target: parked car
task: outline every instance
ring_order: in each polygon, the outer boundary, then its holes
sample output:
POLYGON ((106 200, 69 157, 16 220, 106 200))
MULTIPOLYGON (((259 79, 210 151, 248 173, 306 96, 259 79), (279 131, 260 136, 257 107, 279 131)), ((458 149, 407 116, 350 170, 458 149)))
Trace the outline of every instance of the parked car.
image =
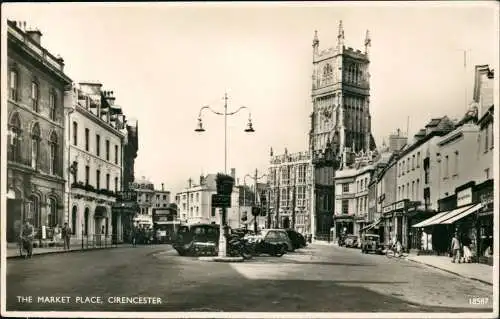
POLYGON ((263 241, 267 242, 281 245, 286 246, 286 250, 291 252, 294 251, 294 246, 287 233, 284 229, 266 229, 262 230, 260 235, 263 240, 263 241))
POLYGON ((181 226, 178 230, 172 245, 179 255, 184 256, 217 255, 218 250, 219 232, 219 225, 213 224, 195 224, 190 226, 181 226))
POLYGON ((293 248, 296 249, 301 248, 307 246, 307 244, 306 240, 303 235, 296 231, 292 229, 286 229, 286 232, 288 236, 292 242, 293 248))
POLYGON ((366 253, 373 252, 378 254, 382 254, 383 248, 384 248, 380 241, 380 236, 376 234, 363 234, 361 240, 361 249, 362 253, 366 253))
POLYGON ((354 248, 358 248, 358 236, 354 235, 347 235, 347 236, 344 242, 346 248, 347 247, 354 248))

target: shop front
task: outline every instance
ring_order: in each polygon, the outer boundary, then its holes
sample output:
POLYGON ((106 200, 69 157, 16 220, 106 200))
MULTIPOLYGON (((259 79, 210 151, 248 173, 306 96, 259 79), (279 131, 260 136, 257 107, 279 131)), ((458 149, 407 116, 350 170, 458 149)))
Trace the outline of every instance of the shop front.
POLYGON ((393 232, 393 209, 394 205, 392 204, 390 205, 384 206, 382 209, 382 214, 383 234, 383 238, 382 236, 380 237, 382 242, 383 242, 385 246, 390 245, 391 239, 391 235, 393 232))
POLYGON ((350 234, 354 234, 354 217, 350 215, 346 215, 348 216, 336 216, 334 217, 335 237, 337 239, 343 234, 349 235, 350 234))
POLYGON ((493 192, 493 181, 491 180, 478 185, 477 186, 473 181, 456 188, 455 194, 439 200, 439 208, 440 212, 436 215, 412 226, 412 228, 420 229, 425 236, 426 245, 425 249, 430 250, 439 255, 445 255, 449 253, 449 248, 452 237, 457 234, 460 243, 470 249, 472 256, 471 260, 483 263, 492 264, 492 258, 491 254, 493 247, 493 208, 492 204, 493 192))

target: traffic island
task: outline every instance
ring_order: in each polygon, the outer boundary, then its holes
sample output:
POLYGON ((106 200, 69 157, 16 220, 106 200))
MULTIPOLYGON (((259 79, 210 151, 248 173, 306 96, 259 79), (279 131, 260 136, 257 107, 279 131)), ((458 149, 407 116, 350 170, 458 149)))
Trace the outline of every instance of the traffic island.
POLYGON ((221 262, 243 262, 245 258, 241 257, 223 257, 215 256, 209 257, 205 256, 203 257, 199 257, 198 259, 202 261, 221 262))

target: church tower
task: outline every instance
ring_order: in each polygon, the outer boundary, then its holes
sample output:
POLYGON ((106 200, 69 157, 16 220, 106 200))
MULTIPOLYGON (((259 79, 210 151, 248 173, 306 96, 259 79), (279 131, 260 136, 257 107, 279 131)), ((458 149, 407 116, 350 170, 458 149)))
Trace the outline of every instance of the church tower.
POLYGON ((366 32, 363 51, 350 48, 345 46, 345 39, 342 21, 339 22, 336 45, 328 49, 320 51, 318 34, 315 30, 313 41, 312 102, 311 125, 309 135, 309 148, 313 157, 313 163, 315 174, 315 193, 313 197, 315 204, 316 236, 328 236, 332 224, 334 197, 334 171, 353 163, 355 153, 376 149, 371 132, 371 118, 369 108, 370 87, 369 82, 369 51, 371 44, 370 33, 366 32))

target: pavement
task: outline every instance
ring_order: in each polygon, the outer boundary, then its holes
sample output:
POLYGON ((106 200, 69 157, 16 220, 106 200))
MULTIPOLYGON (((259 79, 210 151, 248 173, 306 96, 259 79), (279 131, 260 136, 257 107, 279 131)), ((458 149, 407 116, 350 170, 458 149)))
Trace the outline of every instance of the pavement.
MULTIPOLYGON (((45 254, 62 253, 66 253, 69 251, 65 251, 63 246, 58 246, 56 247, 38 247, 34 248, 33 253, 35 255, 45 254)), ((7 258, 21 258, 19 252, 19 248, 17 243, 7 243, 6 254, 7 258)), ((83 250, 102 249, 107 249, 121 247, 128 247, 132 244, 103 245, 99 246, 87 245, 85 242, 83 250)), ((77 251, 81 251, 82 247, 81 240, 71 240, 69 250, 71 252, 77 251)))
POLYGON ((168 245, 138 246, 134 248, 126 247, 104 250, 81 251, 68 254, 42 254, 29 259, 7 259, 6 306, 7 311, 100 311, 141 312, 145 311, 272 312, 451 312, 493 312, 493 286, 458 276, 406 260, 370 254, 362 254, 359 250, 327 245, 313 245, 279 257, 260 256, 244 262, 234 263, 205 262, 194 257, 181 257, 168 245), (138 296, 151 299, 131 299, 138 296), (144 303, 153 300, 157 303, 144 303))
POLYGON ((435 268, 466 278, 479 281, 493 286, 493 267, 485 264, 473 263, 452 263, 451 258, 443 256, 425 256, 409 255, 406 259, 435 268))

